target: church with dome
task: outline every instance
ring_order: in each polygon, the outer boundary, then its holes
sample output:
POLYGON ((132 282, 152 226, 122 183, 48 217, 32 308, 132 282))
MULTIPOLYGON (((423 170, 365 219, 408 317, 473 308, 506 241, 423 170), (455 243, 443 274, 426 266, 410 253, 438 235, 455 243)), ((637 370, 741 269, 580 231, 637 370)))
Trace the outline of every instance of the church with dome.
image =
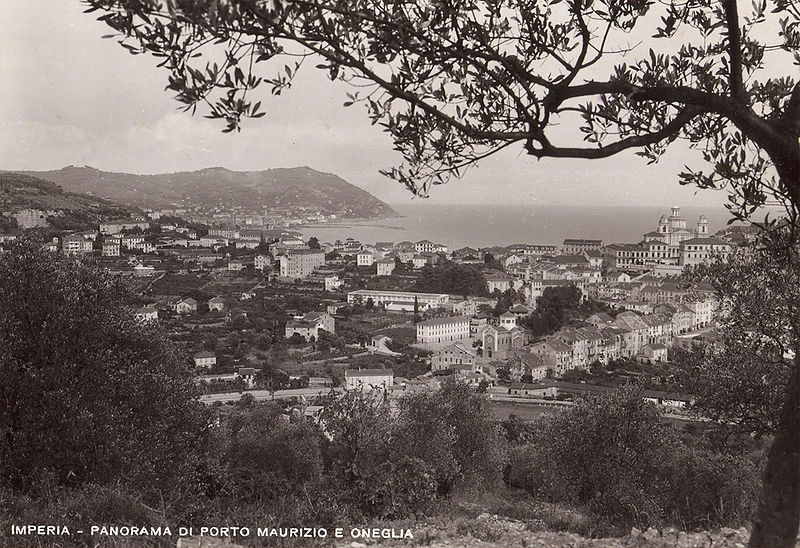
POLYGON ((670 215, 662 215, 659 220, 657 230, 644 234, 642 245, 649 250, 649 258, 660 264, 678 264, 681 256, 681 244, 685 241, 697 238, 709 238, 708 222, 705 216, 701 215, 694 228, 687 228, 687 219, 681 215, 679 206, 672 206, 670 215))
POLYGON ((702 214, 693 228, 688 227, 686 218, 682 216, 679 207, 673 206, 669 215, 662 215, 658 222, 657 229, 643 235, 642 241, 636 244, 610 244, 604 248, 604 264, 612 268, 623 270, 641 271, 652 269, 659 275, 678 274, 684 266, 700 264, 708 261, 714 256, 726 256, 731 248, 731 243, 709 234, 708 220, 702 214))

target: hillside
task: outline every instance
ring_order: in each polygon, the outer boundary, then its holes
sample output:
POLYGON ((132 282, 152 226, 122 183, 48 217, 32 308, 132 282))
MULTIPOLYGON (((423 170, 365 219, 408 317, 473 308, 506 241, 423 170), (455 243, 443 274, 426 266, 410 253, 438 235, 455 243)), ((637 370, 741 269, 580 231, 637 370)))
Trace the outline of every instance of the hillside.
POLYGON ((180 205, 189 206, 214 207, 218 206, 260 209, 264 206, 270 209, 303 210, 352 218, 381 218, 398 216, 392 208, 372 195, 335 175, 316 171, 308 167, 300 167, 248 172, 239 172, 217 167, 191 172, 145 175, 105 172, 89 167, 70 166, 59 170, 42 172, 22 172, 58 184, 68 191, 90 194, 130 206, 156 208, 180 205))
MULTIPOLYGON (((0 208, 5 220, 22 210, 29 209, 51 212, 49 225, 56 228, 75 229, 92 226, 103 220, 131 217, 131 211, 107 200, 74 192, 65 192, 63 188, 55 183, 25 174, 2 172, 0 176, 0 208)), ((4 222, 4 229, 13 228, 13 223, 7 226, 4 222)))

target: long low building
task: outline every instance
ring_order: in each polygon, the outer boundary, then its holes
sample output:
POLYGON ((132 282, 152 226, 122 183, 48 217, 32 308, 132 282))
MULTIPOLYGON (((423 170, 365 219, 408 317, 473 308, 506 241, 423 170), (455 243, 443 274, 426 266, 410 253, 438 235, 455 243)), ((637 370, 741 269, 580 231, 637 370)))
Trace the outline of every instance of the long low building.
POLYGON ((471 319, 467 316, 455 316, 453 317, 437 318, 421 322, 416 325, 417 329, 417 343, 422 344, 449 342, 470 338, 470 323, 471 319))
POLYGON ((348 303, 354 304, 357 303, 363 304, 371 299, 374 304, 382 304, 387 310, 396 311, 405 311, 410 312, 414 311, 415 303, 419 311, 430 310, 428 309, 443 307, 449 302, 449 294, 444 294, 422 293, 395 291, 365 290, 356 290, 348 293, 348 303))
POLYGON ((344 374, 345 380, 345 388, 348 390, 354 390, 389 389, 392 387, 394 382, 394 378, 392 369, 347 369, 344 374))

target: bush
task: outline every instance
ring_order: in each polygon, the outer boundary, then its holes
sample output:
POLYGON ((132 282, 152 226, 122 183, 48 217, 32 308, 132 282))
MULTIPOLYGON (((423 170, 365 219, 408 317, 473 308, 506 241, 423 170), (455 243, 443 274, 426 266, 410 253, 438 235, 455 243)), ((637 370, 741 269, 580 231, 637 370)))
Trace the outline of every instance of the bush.
POLYGON ((24 491, 43 473, 52 474, 56 485, 78 485, 83 483, 136 485, 153 493, 184 483, 191 477, 194 464, 203 449, 208 418, 205 407, 195 400, 196 388, 186 358, 154 326, 137 323, 130 308, 124 305, 130 296, 122 281, 96 266, 42 250, 36 243, 23 241, 11 245, 0 264, 0 346, 2 350, 0 393, 2 477, 4 487, 24 491))
POLYGON ((290 420, 276 404, 271 402, 255 404, 234 410, 226 419, 221 430, 215 437, 224 467, 228 486, 228 495, 242 501, 269 500, 283 493, 300 491, 304 487, 319 480, 322 467, 321 433, 317 427, 302 420, 290 420))
POLYGON ((445 382, 440 391, 408 395, 398 401, 397 436, 399 442, 411 456, 427 461, 433 468, 439 494, 448 494, 455 488, 483 489, 495 485, 500 478, 506 463, 504 436, 484 396, 474 393, 465 383, 445 382))
POLYGON ((602 533, 621 534, 634 525, 641 527, 673 525, 686 529, 728 526, 739 527, 751 518, 756 504, 761 474, 758 453, 754 452, 740 457, 719 453, 708 447, 691 447, 680 441, 671 428, 663 422, 656 407, 645 401, 639 388, 627 386, 613 393, 581 400, 573 407, 559 414, 541 417, 526 432, 528 442, 511 447, 509 467, 505 479, 509 484, 522 488, 541 500, 583 505, 593 510, 602 533))
POLYGON ((664 492, 664 505, 670 521, 685 529, 707 529, 721 526, 739 527, 749 523, 755 511, 759 493, 763 459, 757 454, 739 455, 723 454, 704 448, 693 448, 680 445, 665 465, 664 475, 669 486, 664 492))

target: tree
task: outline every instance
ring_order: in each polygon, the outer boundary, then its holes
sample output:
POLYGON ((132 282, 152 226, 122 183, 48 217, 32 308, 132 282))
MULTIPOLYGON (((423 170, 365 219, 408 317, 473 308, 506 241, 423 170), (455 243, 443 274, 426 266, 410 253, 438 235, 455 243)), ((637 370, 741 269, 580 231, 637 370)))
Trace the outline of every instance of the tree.
MULTIPOLYGON (((743 218, 773 197, 785 205, 792 227, 797 227, 800 189, 800 85, 785 68, 800 63, 800 8, 792 0, 758 0, 745 7, 735 0, 655 3, 647 0, 579 0, 502 3, 485 0, 452 3, 417 0, 389 3, 302 1, 252 2, 89 0, 90 10, 105 9, 100 18, 122 35, 122 45, 134 53, 153 53, 170 73, 168 87, 189 110, 206 103, 208 116, 226 121, 225 132, 237 131, 243 118, 263 116, 253 88, 263 84, 279 95, 308 58, 333 79, 357 86, 346 104, 363 103, 371 119, 389 132, 407 164, 384 172, 420 196, 486 157, 514 145, 537 158, 606 158, 630 149, 653 163, 679 138, 698 150, 711 169, 687 168, 679 182, 707 188, 728 188, 732 213, 743 218), (260 63, 277 63, 282 57, 290 62, 275 77, 259 77, 260 63), (629 36, 652 34, 652 49, 629 46, 629 36), (205 45, 213 40, 226 50, 224 57, 205 45)), ((776 482, 775 498, 765 500, 750 541, 752 545, 788 546, 795 542, 800 512, 799 442, 791 426, 798 423, 800 393, 791 390, 775 445, 788 444, 782 462, 796 469, 776 482), (785 495, 795 502, 770 506, 785 495)), ((800 352, 796 352, 792 376, 800 386, 800 352)), ((769 479, 782 465, 771 458, 766 474, 769 479)))
POLYGON ((310 249, 320 249, 321 247, 318 239, 314 236, 313 236, 309 238, 308 245, 310 249))
POLYGON ((217 337, 212 334, 208 334, 203 337, 202 345, 204 349, 212 352, 216 349, 218 342, 217 337))
POLYGON ((465 296, 487 296, 488 292, 486 279, 481 270, 472 265, 461 265, 444 260, 440 260, 435 266, 426 265, 421 270, 415 282, 415 289, 422 292, 449 293, 465 296))
POLYGON ((27 490, 42 474, 51 475, 60 486, 86 484, 148 486, 152 493, 167 490, 189 480, 204 445, 208 422, 205 408, 195 399, 196 389, 187 359, 153 325, 137 323, 125 301, 132 296, 120 280, 99 267, 42 250, 36 241, 14 242, 0 260, 0 378, 2 482, 9 489, 27 490))
POLYGON ((439 391, 408 395, 398 401, 398 426, 395 433, 399 444, 412 456, 428 462, 433 468, 433 474, 437 482, 437 490, 440 495, 449 494, 454 487, 489 488, 499 479, 506 461, 505 449, 501 442, 503 434, 485 397, 473 392, 466 383, 446 382, 439 391))
POLYGON ((725 259, 695 268, 692 277, 701 280, 709 280, 716 289, 721 313, 718 330, 719 344, 698 346, 675 354, 675 360, 682 368, 682 383, 698 398, 694 408, 697 412, 727 427, 733 426, 748 433, 773 435, 777 430, 780 422, 782 404, 787 395, 793 365, 788 356, 792 349, 797 348, 800 337, 800 273, 797 246, 788 245, 791 240, 785 226, 734 252, 725 259))
POLYGON ((665 448, 669 446, 668 431, 655 405, 646 401, 641 390, 628 385, 612 393, 580 400, 567 411, 539 421, 531 431, 535 437, 529 441, 532 451, 541 452, 543 468, 535 467, 520 471, 529 490, 544 491, 555 498, 589 505, 599 512, 623 520, 651 519, 658 514, 658 496, 663 487, 658 471, 665 448))

